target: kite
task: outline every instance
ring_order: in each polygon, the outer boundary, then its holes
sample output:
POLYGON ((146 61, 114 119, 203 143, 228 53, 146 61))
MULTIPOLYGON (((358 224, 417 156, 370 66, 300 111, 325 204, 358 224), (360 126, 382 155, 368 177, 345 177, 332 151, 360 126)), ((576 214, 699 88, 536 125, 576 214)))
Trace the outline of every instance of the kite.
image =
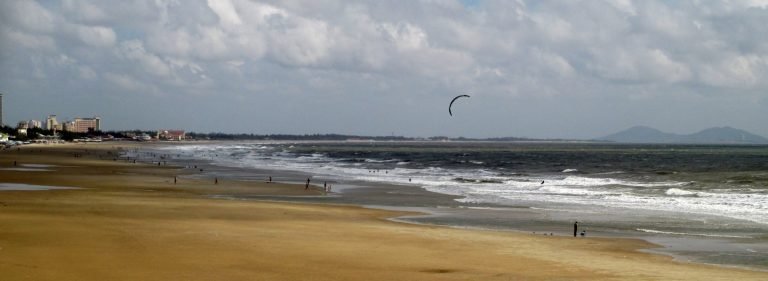
POLYGON ((467 95, 458 95, 460 96, 456 96, 450 103, 449 106, 448 110, 449 108, 449 115, 452 116, 452 113, 451 108, 454 102, 458 99, 462 97, 466 97, 468 98, 471 96, 467 95))

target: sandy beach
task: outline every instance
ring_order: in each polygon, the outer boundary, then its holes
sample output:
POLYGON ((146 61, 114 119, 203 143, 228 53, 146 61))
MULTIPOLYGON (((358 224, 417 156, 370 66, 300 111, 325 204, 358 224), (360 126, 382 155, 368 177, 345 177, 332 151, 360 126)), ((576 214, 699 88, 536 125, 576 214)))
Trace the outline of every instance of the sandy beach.
POLYGON ((670 257, 639 252, 655 246, 642 240, 626 239, 554 237, 511 232, 470 230, 400 223, 387 220, 405 213, 344 206, 209 198, 206 194, 324 196, 317 187, 306 191, 303 185, 219 180, 217 184, 207 179, 187 177, 195 171, 171 166, 115 161, 118 147, 129 148, 137 143, 104 143, 100 144, 35 145, 0 152, 0 184, 21 184, 78 188, 59 190, 0 190, 0 274, 3 280, 767 280, 768 272, 763 272, 673 261, 670 257))

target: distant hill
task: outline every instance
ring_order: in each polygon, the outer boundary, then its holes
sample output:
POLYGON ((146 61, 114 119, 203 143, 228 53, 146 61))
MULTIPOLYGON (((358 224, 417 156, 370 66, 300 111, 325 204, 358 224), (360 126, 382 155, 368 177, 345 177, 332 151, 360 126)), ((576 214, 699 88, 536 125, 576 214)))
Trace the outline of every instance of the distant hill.
POLYGON ((702 144, 768 144, 768 139, 761 136, 750 133, 746 131, 729 127, 717 127, 706 129, 696 133, 684 135, 663 132, 653 128, 642 126, 636 126, 626 130, 597 139, 603 141, 608 141, 626 143, 679 143, 702 144))

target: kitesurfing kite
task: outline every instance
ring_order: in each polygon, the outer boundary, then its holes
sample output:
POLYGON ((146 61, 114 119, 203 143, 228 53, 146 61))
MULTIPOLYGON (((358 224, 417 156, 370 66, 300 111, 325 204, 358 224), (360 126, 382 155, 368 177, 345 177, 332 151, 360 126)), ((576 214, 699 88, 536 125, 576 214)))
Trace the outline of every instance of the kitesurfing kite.
POLYGON ((452 116, 452 113, 451 108, 453 103, 458 99, 462 97, 466 97, 468 98, 471 96, 467 95, 460 95, 458 96, 457 96, 450 102, 449 107, 449 115, 452 116))

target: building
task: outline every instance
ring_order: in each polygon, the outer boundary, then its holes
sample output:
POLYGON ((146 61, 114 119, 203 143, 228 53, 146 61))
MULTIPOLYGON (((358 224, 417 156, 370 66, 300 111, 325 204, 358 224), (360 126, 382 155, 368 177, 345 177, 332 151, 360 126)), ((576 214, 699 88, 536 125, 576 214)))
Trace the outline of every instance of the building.
POLYGON ((100 117, 97 116, 92 118, 75 118, 73 122, 72 127, 69 131, 81 133, 86 133, 90 131, 101 131, 101 126, 100 117))
POLYGON ((38 128, 42 128, 42 122, 38 120, 29 120, 27 123, 27 128, 31 129, 38 128))
POLYGON ((17 124, 17 135, 24 136, 28 135, 27 134, 28 128, 28 122, 26 121, 19 121, 17 124))
POLYGON ((46 119, 45 125, 45 129, 48 130, 61 130, 60 124, 58 122, 56 118, 56 115, 49 115, 46 119))
POLYGON ((152 137, 150 135, 143 133, 142 134, 134 136, 133 139, 139 141, 151 141, 152 139, 152 137))
POLYGON ((71 132, 75 132, 75 122, 73 121, 66 121, 60 124, 60 126, 62 131, 71 132))
POLYGON ((157 139, 162 140, 171 140, 178 141, 185 140, 186 136, 185 135, 185 131, 183 130, 159 130, 157 133, 157 139))

